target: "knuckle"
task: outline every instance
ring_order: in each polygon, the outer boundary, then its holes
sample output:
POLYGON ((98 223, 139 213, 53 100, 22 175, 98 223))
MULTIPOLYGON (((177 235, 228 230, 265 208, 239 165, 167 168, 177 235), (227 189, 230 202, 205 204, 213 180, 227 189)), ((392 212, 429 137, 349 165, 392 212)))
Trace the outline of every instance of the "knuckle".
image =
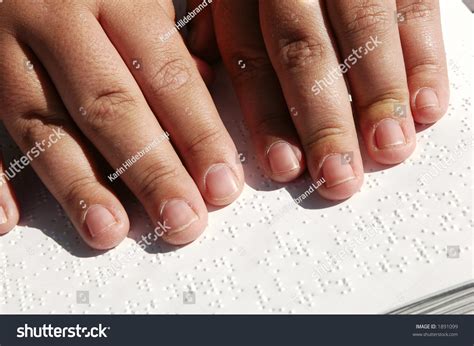
POLYGON ((324 147, 333 145, 342 142, 346 142, 348 138, 353 137, 353 135, 349 128, 348 124, 346 124, 332 120, 327 120, 322 122, 319 128, 314 131, 303 139, 302 144, 307 152, 311 152, 314 150, 320 151, 324 147))
POLYGON ((172 58, 159 64, 155 73, 151 78, 151 89, 155 96, 161 96, 166 93, 175 93, 192 81, 193 75, 192 69, 188 62, 182 57, 172 58))
POLYGON ((70 126, 69 122, 65 119, 63 115, 56 113, 50 113, 46 111, 33 111, 23 115, 22 117, 15 120, 12 124, 15 128, 15 131, 21 134, 25 144, 29 146, 34 146, 35 142, 43 139, 47 139, 52 134, 53 128, 58 127, 65 128, 69 128, 70 126))
POLYGON ((124 90, 117 89, 103 91, 96 95, 85 109, 84 118, 89 127, 95 132, 99 132, 111 124, 121 119, 124 115, 132 113, 137 111, 138 105, 136 100, 132 95, 132 94, 124 90))
POLYGON ((204 130, 201 130, 198 135, 191 139, 188 146, 183 152, 185 156, 192 156, 201 154, 209 152, 209 148, 216 143, 221 143, 225 142, 223 136, 223 132, 217 128, 211 127, 204 130))
POLYGON ((419 74, 427 74, 431 76, 437 76, 437 74, 445 70, 438 57, 431 55, 427 55, 429 56, 424 56, 418 60, 413 62, 410 66, 407 66, 407 76, 412 77, 419 74))
POLYGON ((311 64, 324 58, 326 54, 326 50, 325 45, 315 38, 308 35, 309 36, 302 36, 297 38, 280 40, 279 47, 278 58, 280 63, 284 68, 292 70, 295 69, 299 69, 311 64))
POLYGON ((352 36, 369 36, 374 33, 384 33, 390 30, 392 16, 389 13, 386 7, 378 1, 374 0, 364 0, 366 1, 357 2, 353 5, 350 5, 345 11, 341 11, 344 30, 345 30, 345 34, 352 36))
POLYGON ((163 190, 164 186, 167 184, 171 186, 175 186, 179 178, 179 173, 177 168, 173 167, 168 164, 160 163, 156 163, 151 165, 143 171, 140 175, 140 187, 138 191, 138 196, 140 196, 143 200, 147 200, 151 199, 158 194, 160 190, 163 190))
POLYGON ((406 21, 421 20, 430 20, 434 18, 437 11, 436 1, 431 0, 413 0, 404 6, 401 6, 398 10, 399 13, 403 13, 406 21))
POLYGON ((384 106, 388 105, 390 106, 394 104, 404 104, 408 102, 409 96, 407 88, 400 87, 402 88, 394 88, 383 90, 378 93, 373 97, 369 99, 367 103, 362 103, 358 105, 359 109, 366 110, 369 108, 377 108, 380 106, 384 106))
POLYGON ((59 189, 58 193, 60 197, 59 198, 64 206, 75 206, 79 205, 79 201, 87 196, 89 199, 95 190, 96 193, 98 190, 97 181, 91 176, 84 175, 82 176, 74 177, 63 187, 59 189))
POLYGON ((255 135, 266 135, 270 132, 271 133, 275 129, 287 129, 293 125, 288 121, 288 114, 277 112, 273 113, 266 113, 263 117, 258 119, 255 124, 251 129, 255 135))
POLYGON ((267 75, 269 73, 273 72, 273 68, 269 59, 268 56, 259 55, 255 54, 253 55, 236 53, 230 60, 232 63, 232 68, 228 69, 232 71, 232 75, 234 82, 241 83, 245 83, 261 76, 267 75))

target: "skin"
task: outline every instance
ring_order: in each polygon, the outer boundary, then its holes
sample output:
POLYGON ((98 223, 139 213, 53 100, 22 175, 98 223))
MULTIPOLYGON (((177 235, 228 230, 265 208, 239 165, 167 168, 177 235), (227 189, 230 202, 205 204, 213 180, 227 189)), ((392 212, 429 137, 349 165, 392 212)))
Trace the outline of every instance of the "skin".
MULTIPOLYGON (((123 206, 113 192, 118 181, 109 182, 107 176, 138 152, 161 137, 166 127, 172 142, 163 140, 121 174, 120 178, 142 203, 154 224, 165 221, 169 228, 162 238, 171 244, 185 244, 197 238, 207 225, 207 203, 219 206, 227 205, 240 195, 244 180, 243 173, 234 144, 222 123, 198 68, 205 77, 209 69, 201 62, 197 64, 178 33, 165 40, 158 38, 174 27, 174 10, 170 1, 141 1, 139 6, 129 1, 65 1, 38 1, 5 1, 1 4, 0 21, 0 106, 3 124, 24 153, 48 136, 53 129, 61 127, 65 136, 32 161, 33 168, 65 210, 75 227, 90 246, 99 249, 107 249, 118 245, 129 232, 129 221, 123 206), (105 161, 110 167, 101 169, 105 161)), ((9 182, 2 185, 1 202, 4 214, 0 232, 5 233, 17 223, 19 212, 9 182)))
MULTIPOLYGON (((192 52, 213 60, 217 53, 213 50, 216 45, 231 77, 261 163, 269 177, 280 182, 291 182, 307 168, 315 181, 323 176, 327 183, 317 191, 324 197, 333 200, 346 199, 358 191, 363 183, 363 167, 360 150, 363 145, 372 159, 383 164, 392 165, 405 161, 414 150, 416 143, 415 123, 430 124, 440 119, 448 109, 449 91, 446 61, 441 30, 438 0, 259 0, 213 0, 212 12, 193 21, 189 45, 192 52), (350 56, 357 61, 341 76, 329 77, 330 72, 350 56), (325 79, 329 82, 318 91, 316 82, 325 79), (360 130, 362 141, 358 141, 356 128, 360 130), (372 50, 363 54, 367 44, 372 50), (373 37, 380 41, 375 48, 373 37), (349 87, 353 102, 349 102, 349 87), (397 12, 401 19, 397 23, 397 12), (217 44, 211 42, 215 36, 217 44)), ((191 8, 201 1, 192 1, 191 8)))
MULTIPOLYGON (((36 172, 62 206, 85 241, 93 248, 108 249, 117 245, 127 236, 129 221, 124 208, 114 192, 118 180, 122 180, 143 204, 153 223, 165 231, 161 238, 172 244, 186 244, 199 236, 207 225, 207 203, 222 207, 235 200, 242 190, 244 179, 234 144, 221 121, 205 84, 212 79, 212 72, 204 60, 211 62, 221 55, 232 79, 262 165, 270 178, 280 182, 288 182, 298 177, 307 167, 315 181, 324 176, 326 183, 317 190, 325 197, 336 200, 348 198, 360 188, 363 178, 363 169, 356 129, 359 125, 368 154, 377 162, 393 165, 404 160, 415 150, 415 123, 433 123, 445 113, 449 96, 445 57, 441 34, 438 2, 431 0, 360 0, 356 1, 270 0, 217 0, 190 22, 189 45, 192 55, 178 33, 164 40, 158 38, 173 28, 174 10, 171 1, 65 1, 41 0, 32 2, 7 0, 0 5, 0 116, 10 135, 25 154, 60 128, 64 135, 31 162, 36 172), (344 77, 337 77, 315 96, 314 84, 359 47, 366 45, 372 36, 383 42, 356 62, 346 74, 353 100, 352 109, 344 77), (170 140, 161 140, 111 183, 107 177, 133 156, 162 136, 166 128, 170 140), (394 16, 397 9, 405 15, 406 22, 397 26, 394 16), (437 105, 426 91, 433 90, 437 96, 437 105), (401 117, 398 111, 404 104, 407 110, 401 117)), ((18 223, 19 210, 10 182, 6 181, 0 188, 0 233, 6 233, 18 223)), ((193 0, 188 3, 191 10, 203 2, 193 0)))

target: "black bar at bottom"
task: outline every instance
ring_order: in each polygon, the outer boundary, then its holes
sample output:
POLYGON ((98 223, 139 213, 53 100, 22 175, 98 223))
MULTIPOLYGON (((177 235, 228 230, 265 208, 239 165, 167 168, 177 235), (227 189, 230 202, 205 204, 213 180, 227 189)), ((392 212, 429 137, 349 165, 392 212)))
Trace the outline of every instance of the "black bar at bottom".
POLYGON ((435 346, 439 345, 460 346, 474 345, 473 330, 473 316, 427 316, 347 315, 184 315, 1 315, 0 320, 0 346, 31 345, 112 345, 116 346, 199 345, 280 346, 318 345, 331 346, 347 345, 382 346, 435 346))

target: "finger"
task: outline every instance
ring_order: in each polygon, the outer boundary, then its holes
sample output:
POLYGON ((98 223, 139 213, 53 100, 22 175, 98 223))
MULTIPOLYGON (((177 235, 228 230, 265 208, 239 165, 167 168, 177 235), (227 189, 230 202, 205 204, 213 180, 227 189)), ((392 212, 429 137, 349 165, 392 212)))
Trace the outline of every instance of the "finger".
MULTIPOLYGON (((199 57, 194 55, 193 54, 193 58, 200 74, 207 86, 210 86, 214 80, 215 76, 213 71, 209 64, 201 58, 204 56, 199 57)), ((175 20, 175 9, 171 0, 159 0, 159 4, 169 19, 173 21, 175 20)))
POLYGON ((440 18, 439 2, 435 0, 426 0, 422 1, 412 0, 398 0, 397 5, 399 17, 399 28, 404 57, 410 95, 411 107, 415 121, 425 124, 437 121, 446 113, 449 101, 449 87, 446 58, 443 41, 440 18))
POLYGON ((340 200, 349 197, 360 188, 363 178, 362 162, 358 146, 357 138, 347 91, 344 80, 340 78, 323 90, 316 94, 314 90, 314 80, 324 78, 327 70, 338 66, 337 57, 334 47, 323 17, 323 13, 318 1, 283 1, 261 0, 260 5, 260 14, 263 33, 269 54, 278 76, 288 105, 296 107, 299 115, 293 119, 305 150, 309 169, 314 180, 325 178, 325 184, 317 190, 327 198, 340 200), (351 162, 346 162, 343 157, 352 157, 351 162))
POLYGON ((410 107, 408 88, 398 28, 394 19, 396 11, 395 4, 392 0, 373 0, 352 2, 343 0, 327 1, 328 10, 342 55, 344 70, 348 73, 352 95, 355 103, 361 131, 365 141, 369 155, 376 161, 386 164, 394 164, 405 160, 414 150, 416 143, 416 133, 410 107))
POLYGON ((6 42, 8 54, 0 54, 0 68, 3 72, 0 78, 0 106, 5 112, 4 122, 7 129, 24 154, 19 160, 15 159, 5 173, 11 179, 30 163, 47 187, 59 202, 82 237, 91 246, 98 249, 107 249, 118 245, 128 233, 129 223, 126 213, 119 201, 108 188, 102 179, 98 179, 98 171, 87 152, 87 148, 68 117, 57 95, 39 63, 31 54, 27 56, 16 42, 6 42))
POLYGON ((19 219, 19 209, 12 186, 11 187, 9 174, 12 175, 12 174, 9 170, 9 165, 4 164, 2 155, 0 153, 0 235, 7 233, 13 229, 18 223, 19 219))
POLYGON ((131 63, 130 68, 154 112, 162 125, 169 131, 177 149, 205 199, 210 203, 216 205, 227 205, 237 198, 243 186, 243 170, 236 158, 236 148, 221 120, 210 95, 193 63, 192 59, 179 34, 167 35, 163 33, 173 27, 173 23, 160 9, 155 2, 149 1, 138 7, 133 3, 120 3, 120 7, 106 6, 101 14, 102 25, 126 62, 131 62, 134 56, 139 56, 141 68, 136 70, 131 63), (137 23, 135 18, 143 18, 137 23))
POLYGON ((176 13, 174 5, 173 0, 158 0, 158 2, 161 7, 166 15, 172 20, 174 20, 176 16, 176 13))
POLYGON ((215 74, 211 66, 203 60, 198 57, 193 55, 193 58, 200 75, 205 83, 207 87, 211 86, 215 79, 215 74))
POLYGON ((259 18, 258 1, 239 1, 225 0, 214 3, 215 24, 222 56, 230 75, 241 104, 245 120, 256 148, 257 155, 267 175, 276 181, 285 182, 293 180, 304 171, 303 154, 296 131, 293 125, 275 72, 268 57, 259 24, 259 18))
MULTIPOLYGON (((82 131, 102 154, 116 172, 107 176, 110 181, 121 178, 143 204, 154 224, 167 223, 171 229, 163 237, 168 241, 175 244, 183 244, 194 240, 204 229, 207 222, 207 211, 201 196, 192 179, 186 171, 147 104, 133 77, 92 13, 82 8, 79 13, 59 15, 48 17, 54 30, 39 28, 33 37, 28 36, 30 44, 45 66, 69 112, 82 131)), ((29 28, 29 22, 24 25, 29 28)))
POLYGON ((209 62, 214 62, 218 60, 219 56, 213 22, 211 7, 212 0, 187 0, 187 14, 192 13, 198 13, 188 25, 188 30, 187 43, 190 50, 194 54, 209 62))

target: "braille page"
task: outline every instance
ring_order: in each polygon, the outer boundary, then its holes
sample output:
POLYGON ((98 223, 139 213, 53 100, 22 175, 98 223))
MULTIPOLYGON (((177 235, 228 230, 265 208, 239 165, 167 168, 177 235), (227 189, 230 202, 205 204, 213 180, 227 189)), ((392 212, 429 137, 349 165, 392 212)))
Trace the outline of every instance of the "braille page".
MULTIPOLYGON (((317 192, 311 192, 312 181, 306 176, 289 185, 275 184, 265 177, 258 165, 233 92, 221 68, 212 91, 220 112, 237 145, 246 175, 247 186, 237 201, 230 206, 210 212, 208 228, 198 241, 178 249, 156 241, 143 250, 136 244, 141 236, 154 230, 141 207, 131 199, 126 204, 132 223, 131 235, 118 247, 108 252, 99 252, 88 249, 76 234, 64 213, 30 168, 21 172, 12 180, 22 207, 21 225, 0 239, 0 312, 5 313, 384 313, 417 299, 472 279, 472 64, 473 60, 472 31, 472 15, 461 1, 441 0, 445 38, 451 84, 451 103, 447 115, 432 127, 418 127, 416 152, 405 162, 390 168, 377 165, 365 157, 365 181, 360 193, 341 203, 332 203, 319 198, 317 192)), ((7 164, 21 155, 2 129, 2 146, 7 164)), ((78 201, 78 209, 87 206, 88 200, 78 201)))

